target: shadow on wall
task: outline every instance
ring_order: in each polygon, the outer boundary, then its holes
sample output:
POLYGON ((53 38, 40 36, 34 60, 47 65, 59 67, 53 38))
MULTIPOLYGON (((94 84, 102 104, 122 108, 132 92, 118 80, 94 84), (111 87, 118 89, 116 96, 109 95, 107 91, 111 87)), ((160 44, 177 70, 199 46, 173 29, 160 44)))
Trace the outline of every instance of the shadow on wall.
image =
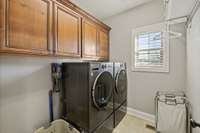
POLYGON ((51 90, 51 85, 49 72, 50 68, 45 66, 45 67, 33 72, 29 74, 24 77, 17 78, 11 82, 1 85, 0 94, 0 132, 5 133, 9 133, 13 132, 22 133, 33 132, 33 127, 35 128, 41 126, 41 124, 46 123, 47 123, 49 119, 48 112, 48 92, 50 88, 51 90), (29 130, 32 129, 32 131, 29 130))
MULTIPOLYGON (((15 78, 14 75, 16 74, 12 72, 16 70, 11 71, 9 72, 14 74, 7 75, 7 79, 9 76, 13 76, 11 80, 7 82, 5 81, 5 82, 1 84, 1 88, 0 99, 7 99, 20 97, 24 97, 31 94, 37 93, 38 91, 47 90, 47 89, 45 88, 50 87, 46 85, 49 84, 51 76, 49 72, 50 70, 50 64, 49 66, 45 66, 42 68, 38 70, 37 70, 25 75, 25 76, 18 75, 17 74, 15 78), (17 77, 19 76, 19 78, 17 77)), ((2 79, 3 80, 4 82, 4 79, 2 79)))
POLYGON ((45 123, 49 122, 49 108, 48 93, 51 88, 52 90, 51 75, 51 68, 50 63, 55 62, 65 61, 65 62, 74 60, 60 60, 56 59, 42 58, 12 57, 0 57, 0 124, 0 133, 31 133, 37 128, 41 127, 45 123))

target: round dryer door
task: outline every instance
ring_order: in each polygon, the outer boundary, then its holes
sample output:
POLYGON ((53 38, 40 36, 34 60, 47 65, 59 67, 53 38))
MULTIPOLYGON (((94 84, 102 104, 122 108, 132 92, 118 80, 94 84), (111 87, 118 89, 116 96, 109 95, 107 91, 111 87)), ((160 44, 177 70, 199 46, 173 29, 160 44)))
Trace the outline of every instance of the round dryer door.
POLYGON ((106 107, 108 105, 109 101, 112 96, 113 88, 113 78, 110 72, 105 71, 101 73, 96 77, 96 78, 93 85, 92 94, 93 102, 96 108, 100 109, 106 107))
POLYGON ((122 94, 125 90, 126 92, 127 84, 127 78, 126 71, 122 69, 122 70, 119 71, 116 76, 116 83, 115 81, 116 86, 117 87, 115 87, 117 95, 118 94, 122 94))

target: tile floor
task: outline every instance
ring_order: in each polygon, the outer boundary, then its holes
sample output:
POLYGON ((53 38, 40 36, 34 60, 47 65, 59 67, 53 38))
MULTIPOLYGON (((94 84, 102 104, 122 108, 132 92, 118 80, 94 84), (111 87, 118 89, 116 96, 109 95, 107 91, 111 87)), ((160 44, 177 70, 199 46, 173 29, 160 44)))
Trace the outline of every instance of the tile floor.
POLYGON ((113 132, 114 133, 154 133, 156 132, 152 129, 146 128, 146 124, 151 125, 153 125, 153 123, 137 118, 129 115, 126 115, 119 125, 117 126, 113 132))

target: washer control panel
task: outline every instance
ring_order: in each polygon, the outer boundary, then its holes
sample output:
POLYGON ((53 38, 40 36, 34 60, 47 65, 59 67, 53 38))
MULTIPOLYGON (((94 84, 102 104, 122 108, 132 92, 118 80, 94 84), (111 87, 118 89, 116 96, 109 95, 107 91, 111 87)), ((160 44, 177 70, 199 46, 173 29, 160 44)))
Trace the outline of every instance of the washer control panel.
POLYGON ((101 66, 102 69, 108 69, 113 68, 113 64, 111 63, 102 63, 101 66))

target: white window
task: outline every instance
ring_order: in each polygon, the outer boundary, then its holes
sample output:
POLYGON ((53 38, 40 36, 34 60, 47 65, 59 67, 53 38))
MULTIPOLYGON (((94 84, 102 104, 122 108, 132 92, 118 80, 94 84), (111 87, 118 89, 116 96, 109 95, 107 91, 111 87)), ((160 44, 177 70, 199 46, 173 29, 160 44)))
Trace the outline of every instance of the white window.
POLYGON ((169 72, 169 48, 168 35, 166 31, 166 27, 165 24, 155 24, 153 25, 147 26, 134 29, 132 33, 132 59, 132 67, 133 71, 137 71, 156 72, 169 72))

